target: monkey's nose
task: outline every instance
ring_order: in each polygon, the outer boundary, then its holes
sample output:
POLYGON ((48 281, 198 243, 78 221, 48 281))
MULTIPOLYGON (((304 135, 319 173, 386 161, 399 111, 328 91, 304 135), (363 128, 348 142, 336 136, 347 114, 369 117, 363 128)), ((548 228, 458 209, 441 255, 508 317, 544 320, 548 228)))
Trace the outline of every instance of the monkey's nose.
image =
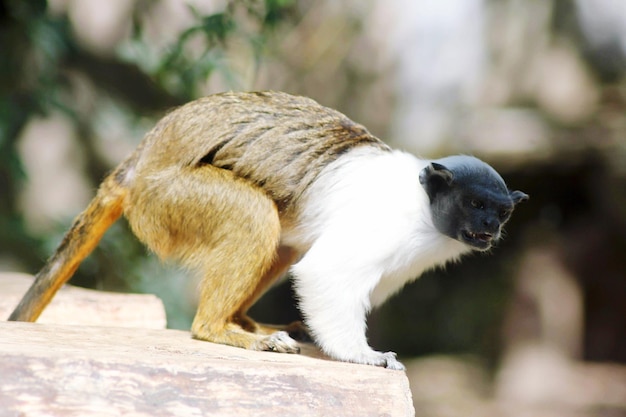
POLYGON ((489 234, 495 234, 498 230, 500 225, 498 221, 495 219, 487 219, 483 221, 483 225, 488 233, 489 234))

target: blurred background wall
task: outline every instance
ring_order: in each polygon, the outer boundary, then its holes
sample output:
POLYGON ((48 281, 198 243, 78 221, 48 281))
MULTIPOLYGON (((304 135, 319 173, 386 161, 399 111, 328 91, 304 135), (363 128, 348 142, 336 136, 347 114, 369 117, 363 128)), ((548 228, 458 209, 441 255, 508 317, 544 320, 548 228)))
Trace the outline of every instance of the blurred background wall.
MULTIPOLYGON (((103 175, 131 151, 160 116, 172 107, 201 96, 225 90, 271 89, 306 95, 343 112, 395 147, 433 158, 452 153, 474 154, 500 170, 510 187, 528 192, 532 199, 517 209, 504 240, 491 254, 468 256, 463 262, 426 274, 369 318, 369 336, 375 348, 395 350, 407 361, 418 416, 626 416, 626 2, 619 0, 234 0, 230 1, 192 0, 0 0, 0 270, 36 272, 57 244, 72 218, 86 205, 103 175)), ((124 222, 119 222, 78 272, 71 283, 105 290, 153 292, 165 299, 170 327, 187 328, 193 313, 196 282, 172 266, 159 264, 129 233, 124 222)), ((257 319, 283 323, 298 318, 288 282, 271 291, 252 312, 257 319)))

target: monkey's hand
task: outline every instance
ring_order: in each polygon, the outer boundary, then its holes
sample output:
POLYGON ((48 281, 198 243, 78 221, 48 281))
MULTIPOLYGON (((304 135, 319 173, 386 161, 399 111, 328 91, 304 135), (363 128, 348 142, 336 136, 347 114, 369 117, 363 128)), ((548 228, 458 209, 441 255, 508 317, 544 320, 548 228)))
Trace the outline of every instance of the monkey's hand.
POLYGON ((406 370, 405 366, 398 360, 395 352, 376 352, 376 351, 371 354, 365 359, 364 363, 372 365, 384 367, 388 369, 396 370, 400 370, 402 371, 406 370))

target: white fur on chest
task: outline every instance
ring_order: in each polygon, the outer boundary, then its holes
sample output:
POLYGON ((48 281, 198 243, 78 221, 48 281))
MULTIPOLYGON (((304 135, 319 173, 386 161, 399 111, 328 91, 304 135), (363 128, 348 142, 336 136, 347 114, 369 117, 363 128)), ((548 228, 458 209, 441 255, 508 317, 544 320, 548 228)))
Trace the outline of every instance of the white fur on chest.
POLYGON ((369 295, 369 306, 378 306, 406 283, 418 277, 426 270, 456 258, 469 250, 467 246, 438 232, 432 222, 428 197, 419 181, 419 173, 429 162, 399 151, 383 152, 365 149, 354 151, 327 167, 308 191, 299 224, 294 230, 288 231, 283 237, 284 243, 306 250, 310 249, 310 257, 319 265, 311 266, 323 274, 322 280, 346 280, 339 287, 353 288, 360 287, 369 295))

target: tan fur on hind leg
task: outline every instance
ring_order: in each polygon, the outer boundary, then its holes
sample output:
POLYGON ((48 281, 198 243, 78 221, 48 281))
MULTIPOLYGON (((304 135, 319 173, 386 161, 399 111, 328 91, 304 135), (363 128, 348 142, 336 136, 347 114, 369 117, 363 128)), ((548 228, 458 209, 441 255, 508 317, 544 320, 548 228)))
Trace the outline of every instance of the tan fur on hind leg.
POLYGON ((298 352, 297 343, 284 332, 256 333, 258 325, 244 314, 246 310, 261 296, 285 267, 280 262, 277 251, 280 234, 280 224, 275 204, 263 191, 227 171, 208 165, 161 172, 157 175, 143 176, 140 187, 130 190, 126 213, 134 233, 161 257, 175 259, 202 275, 198 310, 191 328, 194 338, 248 349, 287 352, 298 352))
POLYGON ((299 332, 304 327, 301 322, 298 322, 302 328, 298 328, 294 323, 287 325, 270 325, 258 323, 251 319, 247 314, 248 309, 251 308, 274 283, 277 279, 281 277, 299 256, 298 252, 288 247, 279 247, 276 252, 276 256, 270 268, 259 282, 255 290, 246 301, 242 304, 241 308, 237 314, 235 320, 245 329, 252 332, 263 335, 270 335, 279 331, 290 333, 293 331, 299 332))

